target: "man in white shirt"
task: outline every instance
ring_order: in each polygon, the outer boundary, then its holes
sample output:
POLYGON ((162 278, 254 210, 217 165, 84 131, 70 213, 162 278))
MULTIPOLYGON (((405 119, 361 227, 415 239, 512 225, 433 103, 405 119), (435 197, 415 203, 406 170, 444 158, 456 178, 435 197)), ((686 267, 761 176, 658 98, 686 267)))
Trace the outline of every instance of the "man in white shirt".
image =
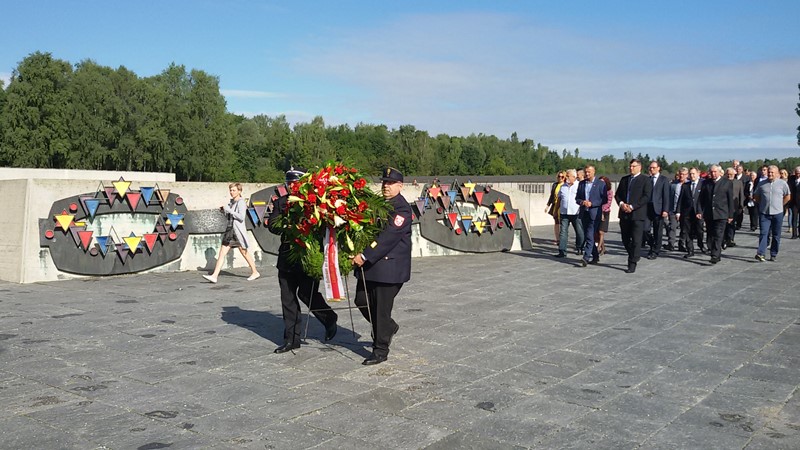
POLYGON ((580 206, 576 200, 578 189, 577 174, 575 169, 570 169, 566 171, 566 179, 563 185, 559 191, 560 215, 559 251, 556 257, 562 258, 567 256, 568 227, 571 223, 576 234, 577 245, 578 249, 583 249, 584 243, 584 234, 581 222, 579 219, 580 206))

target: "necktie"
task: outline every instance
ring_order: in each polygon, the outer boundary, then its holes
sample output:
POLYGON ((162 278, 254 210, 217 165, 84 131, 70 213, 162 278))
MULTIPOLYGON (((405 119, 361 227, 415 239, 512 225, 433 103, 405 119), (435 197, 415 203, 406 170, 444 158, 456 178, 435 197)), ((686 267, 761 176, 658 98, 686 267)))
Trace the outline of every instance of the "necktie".
POLYGON ((696 182, 694 180, 691 184, 691 192, 694 193, 695 191, 696 186, 696 182))

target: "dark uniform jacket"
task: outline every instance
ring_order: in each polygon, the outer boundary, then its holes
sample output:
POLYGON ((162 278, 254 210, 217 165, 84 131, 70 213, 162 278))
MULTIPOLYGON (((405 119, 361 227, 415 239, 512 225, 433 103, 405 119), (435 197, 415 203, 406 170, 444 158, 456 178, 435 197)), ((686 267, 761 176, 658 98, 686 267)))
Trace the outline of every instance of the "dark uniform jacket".
POLYGON ((699 209, 702 213, 705 220, 726 220, 733 217, 734 213, 734 206, 732 182, 724 177, 722 177, 717 181, 709 179, 704 180, 698 203, 699 209))
POLYGON ((279 271, 292 272, 303 272, 302 264, 299 261, 293 264, 289 262, 288 257, 291 244, 287 241, 282 228, 277 225, 277 220, 284 212, 287 206, 288 200, 288 195, 283 195, 274 200, 272 209, 268 217, 268 228, 271 233, 281 236, 281 244, 279 248, 277 262, 276 266, 279 271))
MULTIPOLYGON (((411 207, 402 195, 398 195, 388 200, 393 209, 389 214, 387 226, 377 237, 371 246, 362 251, 366 261, 364 267, 364 278, 368 281, 391 284, 403 283, 410 280, 411 268, 411 233, 412 211, 411 207)), ((361 270, 355 269, 356 277, 361 278, 361 270)))
POLYGON ((633 210, 631 213, 627 213, 620 209, 619 212, 619 218, 623 220, 645 220, 647 216, 647 206, 650 200, 652 189, 652 182, 650 178, 641 173, 635 177, 628 175, 622 178, 618 185, 615 198, 618 204, 623 202, 631 205, 633 210))

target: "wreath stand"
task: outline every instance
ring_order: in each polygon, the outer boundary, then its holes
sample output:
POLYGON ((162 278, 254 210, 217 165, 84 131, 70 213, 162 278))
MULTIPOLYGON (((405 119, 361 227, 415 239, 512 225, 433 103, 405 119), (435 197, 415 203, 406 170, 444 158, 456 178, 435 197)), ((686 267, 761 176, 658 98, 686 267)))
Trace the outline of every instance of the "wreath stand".
MULTIPOLYGON (((359 308, 351 304, 348 279, 347 275, 344 278, 347 302, 348 306, 336 307, 330 307, 330 310, 336 311, 341 310, 348 310, 351 323, 351 331, 354 339, 356 336, 352 311, 359 308)), ((323 310, 314 310, 308 305, 306 316, 305 325, 301 340, 306 340, 311 315, 314 312, 323 310)), ((370 302, 368 290, 366 288, 366 281, 364 275, 363 267, 359 267, 362 276, 361 279, 365 284, 365 291, 367 307, 369 316, 372 317, 370 306, 370 302)), ((319 289, 320 280, 316 280, 312 285, 312 289, 319 289)), ((374 341, 373 327, 370 321, 370 335, 374 341)), ((313 298, 313 290, 308 298, 313 298)))

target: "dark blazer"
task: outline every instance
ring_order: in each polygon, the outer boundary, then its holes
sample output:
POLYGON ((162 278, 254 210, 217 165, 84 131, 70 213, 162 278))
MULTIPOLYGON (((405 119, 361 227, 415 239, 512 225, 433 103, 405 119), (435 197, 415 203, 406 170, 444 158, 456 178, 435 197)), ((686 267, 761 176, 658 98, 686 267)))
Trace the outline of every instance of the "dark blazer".
POLYGON ((595 220, 602 216, 602 211, 601 206, 608 202, 608 193, 606 183, 597 177, 595 177, 587 199, 585 193, 586 180, 582 180, 579 184, 576 196, 576 202, 580 204, 585 200, 591 201, 592 206, 588 208, 581 206, 581 212, 587 212, 591 220, 595 220))
POLYGON ((620 180, 615 195, 615 199, 618 204, 623 203, 627 203, 631 205, 633 210, 631 213, 627 213, 620 209, 618 217, 625 220, 645 220, 647 216, 647 206, 651 197, 652 187, 652 183, 649 177, 641 173, 637 176, 627 175, 620 180), (627 199, 629 190, 631 193, 627 199))
POLYGON ((800 186, 797 185, 796 182, 797 177, 794 175, 790 175, 787 181, 787 183, 789 186, 791 198, 787 206, 793 206, 796 208, 800 208, 800 186))
POLYGON ((696 215, 699 210, 698 206, 698 202, 703 183, 703 180, 698 180, 694 192, 692 192, 691 181, 685 182, 682 186, 678 202, 679 204, 678 211, 682 216, 691 215, 696 215))
POLYGON ((699 209, 702 213, 705 220, 726 220, 733 217, 734 213, 734 209, 733 190, 731 181, 722 176, 717 182, 707 179, 703 184, 698 203, 699 209))
POLYGON ((741 211, 745 202, 744 190, 744 186, 741 180, 735 179, 731 180, 733 194, 734 208, 735 211, 741 211))
MULTIPOLYGON (((397 195, 388 201, 393 208, 389 215, 387 225, 379 234, 373 243, 362 252, 366 260, 364 267, 364 278, 368 281, 393 284, 402 283, 410 280, 411 270, 411 234, 412 208, 402 195, 397 195)), ((356 277, 361 279, 361 270, 355 269, 356 277)))
POLYGON ((296 273, 303 273, 302 263, 298 262, 293 263, 289 261, 288 256, 290 252, 290 244, 285 238, 282 228, 277 225, 277 219, 285 212, 288 201, 288 195, 283 195, 274 200, 268 218, 268 230, 274 234, 281 236, 281 244, 278 250, 278 255, 276 267, 280 271, 296 273))
MULTIPOLYGON (((652 210, 648 210, 651 219, 662 215, 662 213, 671 211, 670 206, 672 202, 671 198, 670 183, 668 179, 663 175, 659 175, 654 186, 652 187, 652 191, 650 203, 652 206, 652 210)), ((653 184, 651 178, 647 176, 649 184, 653 184)))

